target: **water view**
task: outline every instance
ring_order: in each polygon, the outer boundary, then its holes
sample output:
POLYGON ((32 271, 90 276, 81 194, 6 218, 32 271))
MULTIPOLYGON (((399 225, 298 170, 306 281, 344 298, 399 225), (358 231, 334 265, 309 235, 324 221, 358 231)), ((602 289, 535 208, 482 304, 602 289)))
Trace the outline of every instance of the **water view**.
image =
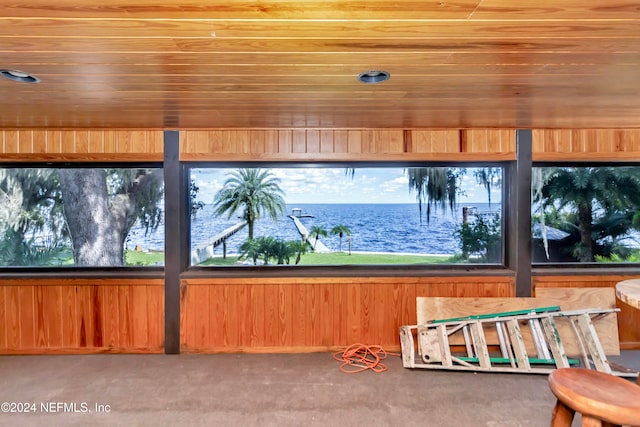
MULTIPOLYGON (((354 251, 401 253, 440 254, 452 255, 460 250, 459 243, 454 234, 455 228, 462 223, 462 205, 454 212, 449 210, 443 211, 439 209, 432 212, 428 222, 424 211, 421 222, 417 204, 288 204, 286 213, 275 222, 269 218, 262 218, 255 223, 255 236, 269 236, 286 240, 297 240, 301 237, 289 216, 294 208, 298 208, 305 216, 299 219, 308 230, 313 226, 320 226, 329 232, 335 225, 346 225, 351 230, 350 249, 354 251)), ((213 205, 205 205, 192 221, 191 246, 195 248, 206 244, 212 237, 240 221, 238 217, 217 216, 213 213, 213 205)), ((129 234, 128 245, 131 249, 137 245, 145 250, 164 250, 163 226, 151 234, 144 237, 144 229, 136 228, 129 234)), ((237 253, 240 245, 247 237, 246 227, 227 240, 227 253, 237 253)), ((340 240, 338 235, 330 235, 319 239, 331 250, 337 252, 340 248, 340 240)), ((500 208, 500 204, 473 204, 478 212, 497 212, 500 208)), ((348 239, 345 235, 342 240, 343 251, 348 251, 349 247, 348 239)), ((222 254, 222 247, 216 247, 214 254, 222 254)))

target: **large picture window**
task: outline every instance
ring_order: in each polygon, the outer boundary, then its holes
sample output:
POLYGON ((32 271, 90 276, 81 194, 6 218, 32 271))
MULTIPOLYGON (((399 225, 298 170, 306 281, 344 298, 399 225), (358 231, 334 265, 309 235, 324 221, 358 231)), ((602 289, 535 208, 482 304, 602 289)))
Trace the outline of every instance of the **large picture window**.
POLYGON ((501 167, 470 168, 448 167, 348 167, 309 165, 302 167, 220 168, 204 167, 190 168, 191 192, 191 264, 203 266, 419 264, 442 264, 463 263, 502 264, 502 181, 503 171, 501 167))
POLYGON ((107 168, 103 167, 67 168, 20 167, 16 168, 0 168, 0 267, 65 266, 88 267, 105 267, 163 265, 163 241, 157 242, 158 235, 151 235, 163 222, 162 202, 163 198, 163 168, 107 168))
POLYGON ((557 263, 562 262, 583 263, 640 262, 640 166, 550 166, 532 168, 532 192, 533 196, 532 217, 532 254, 534 263, 557 263))

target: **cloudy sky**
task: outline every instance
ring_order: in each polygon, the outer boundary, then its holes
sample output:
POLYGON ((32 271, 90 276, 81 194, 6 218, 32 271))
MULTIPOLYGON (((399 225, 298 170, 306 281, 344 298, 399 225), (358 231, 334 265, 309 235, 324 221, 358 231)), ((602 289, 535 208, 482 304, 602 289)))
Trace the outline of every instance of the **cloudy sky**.
MULTIPOLYGON (((272 173, 281 180, 280 185, 285 193, 285 200, 288 204, 303 203, 416 203, 415 194, 408 191, 408 180, 403 168, 358 168, 353 178, 345 173, 345 168, 306 167, 308 168, 271 168, 272 173)), ((191 177, 200 189, 198 199, 206 203, 212 203, 214 194, 222 187, 227 174, 235 169, 191 169, 191 177)), ((475 182, 472 169, 467 169, 467 175, 463 178, 461 187, 465 194, 459 198, 461 203, 487 203, 486 190, 475 182)), ((500 190, 492 190, 492 202, 500 202, 501 198, 500 190)))

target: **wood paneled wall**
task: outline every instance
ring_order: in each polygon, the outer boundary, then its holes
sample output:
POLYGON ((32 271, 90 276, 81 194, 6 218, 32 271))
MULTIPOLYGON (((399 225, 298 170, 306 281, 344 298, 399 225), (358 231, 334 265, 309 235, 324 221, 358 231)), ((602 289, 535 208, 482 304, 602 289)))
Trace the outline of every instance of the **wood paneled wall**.
POLYGON ((115 161, 119 162, 136 161, 163 161, 163 132, 151 130, 6 130, 0 130, 0 151, 2 160, 35 162, 40 161, 80 161, 84 162, 101 161, 115 161))
MULTIPOLYGON (((184 279, 181 285, 181 343, 183 351, 200 352, 265 351, 306 351, 335 349, 357 342, 382 345, 389 349, 398 349, 398 326, 415 323, 415 297, 420 296, 444 296, 515 297, 513 276, 477 277, 284 278, 184 279)), ((91 280, 87 279, 0 280, 0 353, 162 352, 164 337, 164 290, 162 279, 91 280)), ((430 160, 451 161, 514 160, 516 151, 514 130, 412 130, 390 129, 364 130, 287 129, 251 130, 220 129, 181 131, 181 160, 186 161, 411 161, 430 160)), ((143 130, 23 130, 1 130, 0 154, 3 161, 162 161, 163 131, 143 130)), ((640 130, 533 130, 534 160, 637 160, 640 156, 640 130)), ((538 287, 567 287, 612 286, 629 276, 594 275, 590 276, 536 276, 533 283, 538 287)), ((623 348, 640 348, 640 314, 619 301, 622 311, 619 315, 620 337, 623 348)))
MULTIPOLYGON (((615 288, 616 283, 625 280, 639 277, 636 275, 617 275, 595 274, 588 276, 546 276, 538 275, 533 277, 534 286, 534 290, 540 288, 558 288, 575 287, 579 288, 596 287, 615 288)), ((640 349, 640 311, 616 299, 616 305, 621 310, 618 314, 618 326, 620 345, 621 349, 640 349)))
POLYGON ((181 132, 181 160, 186 161, 342 161, 412 161, 431 160, 448 161, 515 160, 515 130, 486 129, 474 130, 413 130, 391 129, 364 130, 290 129, 256 130, 186 130, 181 132))
POLYGON ((339 349, 355 343, 378 344, 389 350, 399 350, 399 326, 416 323, 416 296, 442 296, 515 297, 514 277, 467 277, 291 278, 186 279, 181 282, 181 349, 187 352, 263 352, 322 351, 339 349))
POLYGON ((533 161, 637 161, 640 157, 640 129, 585 129, 579 130, 561 129, 532 130, 533 161))
POLYGON ((163 279, 16 279, 0 281, 0 354, 88 353, 119 352, 136 353, 162 353, 164 340, 164 298, 163 279))

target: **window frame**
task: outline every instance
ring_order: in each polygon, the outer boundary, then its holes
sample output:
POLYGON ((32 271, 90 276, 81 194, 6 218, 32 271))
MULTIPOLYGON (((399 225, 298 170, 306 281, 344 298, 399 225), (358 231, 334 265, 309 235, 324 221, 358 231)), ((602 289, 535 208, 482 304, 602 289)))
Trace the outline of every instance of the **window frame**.
POLYGON ((467 168, 484 168, 493 167, 502 169, 501 200, 501 263, 407 264, 302 265, 234 266, 195 266, 190 263, 191 239, 191 227, 190 202, 185 208, 186 245, 188 252, 183 259, 184 268, 181 277, 188 278, 199 278, 238 277, 242 278, 263 277, 378 277, 401 276, 445 276, 476 275, 480 272, 500 276, 513 276, 513 271, 509 269, 506 257, 507 251, 507 202, 509 195, 507 180, 511 161, 377 161, 365 161, 361 162, 345 161, 226 161, 197 161, 181 162, 185 186, 183 190, 187 195, 192 169, 283 168, 385 168, 432 167, 467 168))
MULTIPOLYGON (((0 277, 15 278, 33 278, 62 277, 85 278, 89 279, 119 277, 144 278, 163 278, 164 266, 82 266, 66 265, 64 266, 0 266, 0 277)), ((102 161, 46 161, 22 162, 1 161, 0 169, 27 169, 31 168, 48 169, 85 169, 106 168, 139 169, 152 168, 164 170, 165 164, 161 161, 142 161, 124 162, 102 161)))
MULTIPOLYGON (((588 263, 578 262, 561 262, 547 263, 533 262, 533 251, 531 252, 531 266, 534 273, 547 275, 551 273, 560 274, 580 273, 586 271, 593 271, 606 272, 609 274, 629 274, 629 270, 640 269, 640 262, 636 263, 604 263, 592 262, 588 263)), ((640 161, 569 161, 560 160, 556 161, 532 161, 532 172, 534 168, 555 167, 636 167, 640 168, 640 161)), ((530 231, 531 245, 533 248, 533 231, 530 231)), ((530 216, 533 217, 533 213, 530 209, 530 216)))

